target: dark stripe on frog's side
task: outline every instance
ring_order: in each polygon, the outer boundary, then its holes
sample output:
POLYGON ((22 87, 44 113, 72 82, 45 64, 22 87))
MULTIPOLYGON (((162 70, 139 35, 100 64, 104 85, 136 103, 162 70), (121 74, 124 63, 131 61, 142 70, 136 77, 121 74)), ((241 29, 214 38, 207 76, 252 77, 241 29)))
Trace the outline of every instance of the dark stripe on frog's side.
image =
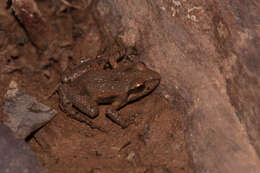
POLYGON ((101 97, 96 100, 98 104, 110 104, 115 101, 118 96, 110 96, 108 97, 101 97))

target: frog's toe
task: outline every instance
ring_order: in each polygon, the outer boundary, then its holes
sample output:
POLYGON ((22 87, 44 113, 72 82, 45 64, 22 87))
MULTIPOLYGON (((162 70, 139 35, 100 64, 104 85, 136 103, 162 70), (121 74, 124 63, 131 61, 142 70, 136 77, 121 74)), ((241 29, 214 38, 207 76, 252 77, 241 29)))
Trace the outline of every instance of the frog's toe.
POLYGON ((95 108, 89 108, 87 112, 87 113, 89 117, 94 118, 98 116, 99 112, 99 110, 95 108))
POLYGON ((115 111, 110 109, 107 109, 106 111, 106 115, 109 117, 118 117, 118 112, 115 111))

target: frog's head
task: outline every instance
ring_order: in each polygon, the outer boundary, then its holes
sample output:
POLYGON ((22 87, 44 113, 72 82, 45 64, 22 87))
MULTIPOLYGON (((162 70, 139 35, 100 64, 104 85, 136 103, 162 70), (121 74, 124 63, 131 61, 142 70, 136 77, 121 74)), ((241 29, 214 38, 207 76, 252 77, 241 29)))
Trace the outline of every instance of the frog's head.
POLYGON ((135 65, 134 69, 134 73, 131 74, 134 75, 134 80, 131 82, 130 87, 127 93, 128 93, 128 102, 135 100, 144 96, 148 94, 154 90, 159 84, 161 79, 160 74, 147 68, 145 64, 141 62, 139 62, 135 65))

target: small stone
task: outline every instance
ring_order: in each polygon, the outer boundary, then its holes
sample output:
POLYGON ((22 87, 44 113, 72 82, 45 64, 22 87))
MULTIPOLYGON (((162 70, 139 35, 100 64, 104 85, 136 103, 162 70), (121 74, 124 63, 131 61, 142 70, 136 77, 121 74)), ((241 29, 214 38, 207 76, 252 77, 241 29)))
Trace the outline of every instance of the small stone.
POLYGON ((51 120, 57 112, 56 111, 41 103, 40 103, 33 97, 24 93, 17 88, 17 84, 13 81, 12 81, 9 86, 9 90, 7 91, 6 98, 3 105, 3 114, 4 112, 3 120, 4 124, 8 126, 13 132, 17 138, 21 139, 25 139, 28 136, 34 131, 41 127, 51 120))
POLYGON ((8 98, 13 97, 17 94, 18 90, 18 85, 16 81, 11 81, 9 85, 9 89, 8 89, 6 94, 5 97, 8 98))
POLYGON ((172 0, 172 2, 176 7, 180 7, 182 5, 180 1, 178 1, 172 0))
POLYGON ((61 42, 59 46, 62 48, 70 47, 72 44, 72 42, 70 41, 65 41, 61 42))
POLYGON ((135 152, 131 151, 128 155, 126 159, 131 162, 134 160, 135 156, 135 152))

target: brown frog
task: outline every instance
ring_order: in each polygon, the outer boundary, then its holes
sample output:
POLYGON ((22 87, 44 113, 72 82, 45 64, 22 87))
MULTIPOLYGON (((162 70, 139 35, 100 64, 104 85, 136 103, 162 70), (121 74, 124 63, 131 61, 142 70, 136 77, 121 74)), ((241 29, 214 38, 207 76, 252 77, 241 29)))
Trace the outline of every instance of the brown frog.
POLYGON ((102 58, 98 58, 84 63, 73 69, 66 70, 62 77, 62 83, 59 87, 58 91, 61 99, 60 105, 62 109, 74 118, 80 120, 78 115, 76 109, 94 119, 99 113, 98 104, 112 104, 106 110, 106 116, 123 128, 126 128, 129 124, 129 122, 125 121, 120 115, 118 111, 127 104, 148 94, 158 86, 160 81, 160 76, 158 73, 147 68, 145 64, 141 62, 123 62, 112 68, 108 60, 102 58))

